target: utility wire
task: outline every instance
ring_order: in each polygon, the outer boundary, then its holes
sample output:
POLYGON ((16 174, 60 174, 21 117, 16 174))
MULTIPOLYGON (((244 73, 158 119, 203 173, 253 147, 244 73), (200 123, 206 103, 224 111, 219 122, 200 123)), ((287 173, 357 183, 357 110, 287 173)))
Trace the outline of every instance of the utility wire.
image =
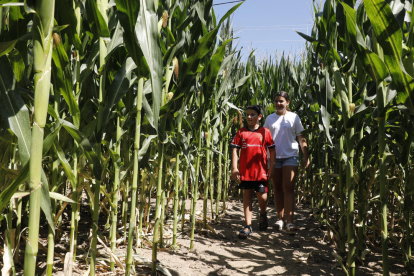
POLYGON ((265 30, 263 31, 281 30, 288 30, 303 29, 309 29, 305 27, 301 27, 299 28, 275 28, 265 29, 261 28, 255 29, 241 29, 244 31, 248 31, 252 30, 259 31, 265 30))
POLYGON ((284 27, 291 27, 308 26, 313 26, 313 24, 307 24, 291 25, 285 24, 281 24, 279 25, 274 25, 260 26, 250 25, 242 26, 238 26, 236 27, 245 28, 267 28, 284 27))
POLYGON ((247 0, 239 0, 237 1, 223 2, 224 3, 213 4, 213 6, 221 5, 233 3, 243 2, 247 0))
POLYGON ((239 40, 236 42, 247 43, 260 43, 277 42, 303 42, 303 40, 275 40, 261 41, 249 40, 251 41, 245 40, 239 40))

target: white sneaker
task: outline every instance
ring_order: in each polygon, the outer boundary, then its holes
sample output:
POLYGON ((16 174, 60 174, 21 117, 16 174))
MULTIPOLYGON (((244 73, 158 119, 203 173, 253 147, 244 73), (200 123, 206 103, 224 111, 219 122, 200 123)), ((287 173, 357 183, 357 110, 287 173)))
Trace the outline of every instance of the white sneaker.
POLYGON ((294 235, 298 233, 298 228, 292 223, 288 223, 286 226, 286 231, 290 234, 294 235))
POLYGON ((284 224, 283 220, 279 220, 273 225, 273 229, 274 228, 277 230, 281 231, 283 228, 284 224))

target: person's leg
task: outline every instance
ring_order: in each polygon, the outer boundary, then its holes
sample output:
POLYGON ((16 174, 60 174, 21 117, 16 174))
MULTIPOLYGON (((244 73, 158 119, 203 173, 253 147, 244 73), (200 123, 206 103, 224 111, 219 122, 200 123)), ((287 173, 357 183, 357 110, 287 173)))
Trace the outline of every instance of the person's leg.
MULTIPOLYGON (((252 203, 253 199, 254 191, 253 189, 244 189, 243 192, 243 201, 245 220, 246 225, 247 225, 251 226, 252 222, 252 203)), ((250 231, 250 229, 246 228, 244 230, 249 233, 250 231)))
POLYGON ((282 168, 274 168, 272 182, 274 190, 274 198, 276 206, 276 211, 278 216, 278 220, 283 220, 284 212, 284 198, 283 183, 283 179, 282 168))
MULTIPOLYGON (((266 214, 267 204, 267 193, 257 192, 256 191, 256 195, 257 197, 260 210, 260 214, 262 215, 266 214)), ((261 221, 262 223, 262 220, 261 221)))
POLYGON ((260 214, 259 231, 263 231, 267 230, 268 226, 267 210, 267 193, 263 192, 258 192, 256 189, 256 197, 257 195, 260 210, 260 214))
POLYGON ((284 202, 284 206, 286 218, 286 224, 293 223, 294 206, 295 202, 294 190, 298 168, 297 166, 285 166, 282 168, 283 180, 284 202))

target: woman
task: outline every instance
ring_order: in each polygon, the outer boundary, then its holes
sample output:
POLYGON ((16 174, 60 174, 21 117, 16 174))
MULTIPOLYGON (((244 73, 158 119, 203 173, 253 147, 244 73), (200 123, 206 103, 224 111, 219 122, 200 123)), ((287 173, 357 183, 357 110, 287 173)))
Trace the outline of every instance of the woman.
POLYGON ((275 95, 275 100, 274 104, 277 111, 267 117, 264 126, 270 130, 276 149, 276 160, 272 180, 278 220, 273 227, 279 230, 283 229, 284 223, 283 218, 285 213, 286 219, 286 229, 289 233, 296 234, 298 230, 293 221, 295 195, 294 190, 299 163, 299 148, 297 138, 301 147, 303 154, 302 167, 309 168, 308 149, 306 139, 300 133, 304 130, 298 115, 290 111, 288 107, 290 102, 288 93, 281 91, 275 95))

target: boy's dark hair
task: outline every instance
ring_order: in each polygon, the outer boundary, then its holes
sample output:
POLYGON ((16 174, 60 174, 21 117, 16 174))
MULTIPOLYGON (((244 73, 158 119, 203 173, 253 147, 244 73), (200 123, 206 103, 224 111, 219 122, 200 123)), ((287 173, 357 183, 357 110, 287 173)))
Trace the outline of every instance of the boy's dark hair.
POLYGON ((259 114, 257 115, 263 115, 263 108, 262 110, 261 106, 257 105, 248 105, 250 106, 246 106, 246 110, 253 110, 259 114))

